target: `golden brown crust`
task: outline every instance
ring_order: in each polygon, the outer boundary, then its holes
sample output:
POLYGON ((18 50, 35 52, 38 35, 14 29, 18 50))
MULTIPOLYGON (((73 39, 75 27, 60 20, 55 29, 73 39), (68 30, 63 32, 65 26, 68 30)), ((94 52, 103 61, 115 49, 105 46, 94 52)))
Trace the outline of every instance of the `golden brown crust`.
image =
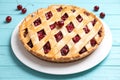
POLYGON ((52 5, 47 8, 43 8, 39 9, 35 12, 27 16, 20 25, 19 30, 19 38, 21 42, 22 42, 24 46, 29 52, 38 57, 41 59, 54 62, 69 62, 81 59, 89 55, 95 50, 96 50, 99 44, 100 44, 104 37, 104 27, 102 23, 94 14, 89 12, 86 10, 85 9, 70 5, 52 5), (56 28, 53 30, 50 29, 49 25, 60 20, 62 15, 64 14, 66 13, 70 16, 64 22, 64 26, 61 28, 60 29, 56 28), (61 41, 57 42, 54 37, 54 35, 59 31, 61 31, 62 32, 64 36, 61 41), (50 42, 51 50, 46 55, 44 52, 43 47, 48 40, 50 42), (60 51, 64 46, 66 43, 69 48, 69 51, 67 55, 66 56, 62 56, 60 51), (38 31, 44 29, 46 34, 46 35, 43 39, 39 41, 37 34, 38 31), (71 22, 73 23, 75 28, 73 30, 71 33, 68 33, 65 26, 71 22), (75 44, 72 40, 72 38, 77 34, 79 34, 81 38, 80 41, 75 44), (41 20, 41 24, 36 27, 34 26, 34 22, 39 16, 41 20), (49 20, 46 20, 45 12, 46 13, 48 12, 51 11, 53 15, 49 20), (76 20, 76 16, 79 16, 77 15, 81 15, 83 19, 84 20, 80 23, 76 20), (85 26, 87 25, 90 30, 90 32, 86 34, 83 29, 84 25, 85 26), (91 46, 90 40, 93 39, 93 37, 96 42, 97 43, 93 46, 91 46), (81 54, 79 52, 84 46, 87 50, 81 54), (58 13, 56 9, 61 7, 63 7, 62 8, 61 12, 58 13), (31 39, 32 44, 32 48, 27 44, 31 39), (93 27, 92 22, 93 21, 94 21, 95 20, 96 22, 93 27), (75 10, 74 14, 72 11, 74 11, 75 10), (27 31, 26 29, 27 27, 27 31))

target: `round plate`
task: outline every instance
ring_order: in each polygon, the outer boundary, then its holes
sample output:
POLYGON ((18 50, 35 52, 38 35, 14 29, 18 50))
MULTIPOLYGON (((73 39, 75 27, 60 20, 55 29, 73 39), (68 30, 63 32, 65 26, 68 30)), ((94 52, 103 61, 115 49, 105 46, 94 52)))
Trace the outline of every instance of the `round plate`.
POLYGON ((11 38, 11 46, 14 53, 19 60, 27 66, 35 70, 46 73, 50 74, 61 75, 71 74, 81 72, 89 69, 95 66, 101 62, 108 54, 111 48, 112 44, 112 37, 109 27, 103 22, 105 30, 105 36, 103 40, 99 46, 92 54, 85 58, 74 62, 66 63, 55 63, 49 62, 39 59, 28 52, 23 46, 18 37, 18 31, 20 23, 18 25, 14 30, 11 38))

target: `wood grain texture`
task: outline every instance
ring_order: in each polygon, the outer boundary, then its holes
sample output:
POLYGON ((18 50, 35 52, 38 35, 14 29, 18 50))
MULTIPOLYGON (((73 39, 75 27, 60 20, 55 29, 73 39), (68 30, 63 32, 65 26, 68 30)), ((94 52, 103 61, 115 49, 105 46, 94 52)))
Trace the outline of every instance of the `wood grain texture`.
POLYGON ((120 80, 120 19, 120 0, 63 0, 28 0, 18 0, 18 2, 17 4, 16 0, 0 0, 0 80, 50 80, 48 79, 56 80, 60 79, 61 80, 97 80, 120 80), (11 48, 11 43, 10 45, 11 37, 12 33, 14 29, 23 18, 34 11, 42 7, 46 7, 51 4, 70 4, 82 7, 92 12, 99 17, 99 13, 101 12, 105 12, 106 14, 105 18, 103 20, 110 28, 112 33, 113 41, 112 48, 107 57, 104 61, 95 67, 89 70, 85 71, 84 72, 70 75, 65 75, 61 76, 53 75, 46 74, 35 71, 27 67, 18 60, 15 56, 11 48), (16 11, 16 7, 18 3, 21 4, 28 9, 26 14, 21 14, 21 12, 17 10, 16 11), (12 16, 12 22, 9 23, 5 23, 5 17, 9 15, 12 16), (100 10, 98 12, 94 12, 93 9, 93 8, 95 5, 99 5, 100 6, 100 10))

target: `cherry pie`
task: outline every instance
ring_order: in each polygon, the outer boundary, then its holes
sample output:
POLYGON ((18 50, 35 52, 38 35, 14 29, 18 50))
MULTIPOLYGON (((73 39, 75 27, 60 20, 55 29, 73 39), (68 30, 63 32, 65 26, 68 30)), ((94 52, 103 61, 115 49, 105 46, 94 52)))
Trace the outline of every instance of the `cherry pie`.
POLYGON ((19 37, 22 42, 24 45, 24 46, 29 52, 38 57, 41 59, 54 62, 69 62, 84 58, 85 57, 91 54, 98 46, 104 37, 104 29, 103 25, 99 19, 92 13, 91 13, 86 10, 85 9, 70 5, 52 5, 47 8, 43 8, 39 9, 26 17, 20 25, 19 30, 19 37))

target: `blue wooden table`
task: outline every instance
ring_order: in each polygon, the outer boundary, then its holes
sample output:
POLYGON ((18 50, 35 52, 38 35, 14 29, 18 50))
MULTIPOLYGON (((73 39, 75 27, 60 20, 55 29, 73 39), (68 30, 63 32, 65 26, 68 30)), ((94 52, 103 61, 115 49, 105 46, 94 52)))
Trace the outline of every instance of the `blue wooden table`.
POLYGON ((81 80, 120 80, 120 0, 78 0, 28 0, 17 0, 19 1, 13 0, 0 0, 0 80, 45 80, 54 79, 52 80, 62 79, 81 80), (70 4, 86 8, 87 9, 92 12, 93 12, 93 8, 95 5, 99 5, 100 6, 100 10, 97 12, 95 12, 93 13, 99 17, 99 13, 101 12, 105 12, 106 14, 105 18, 103 20, 110 28, 112 33, 113 41, 112 48, 107 58, 101 63, 95 67, 91 69, 80 73, 69 75, 57 76, 59 75, 51 75, 43 73, 38 72, 31 69, 27 67, 18 60, 15 56, 12 51, 10 42, 11 40, 11 36, 14 29, 21 20, 30 13, 42 7, 46 7, 51 4, 70 4), (25 14, 21 14, 21 12, 15 9, 18 4, 21 4, 24 5, 22 6, 27 8, 27 13, 25 14), (12 18, 12 20, 10 23, 6 23, 5 20, 6 16, 8 16, 9 14, 12 18))

